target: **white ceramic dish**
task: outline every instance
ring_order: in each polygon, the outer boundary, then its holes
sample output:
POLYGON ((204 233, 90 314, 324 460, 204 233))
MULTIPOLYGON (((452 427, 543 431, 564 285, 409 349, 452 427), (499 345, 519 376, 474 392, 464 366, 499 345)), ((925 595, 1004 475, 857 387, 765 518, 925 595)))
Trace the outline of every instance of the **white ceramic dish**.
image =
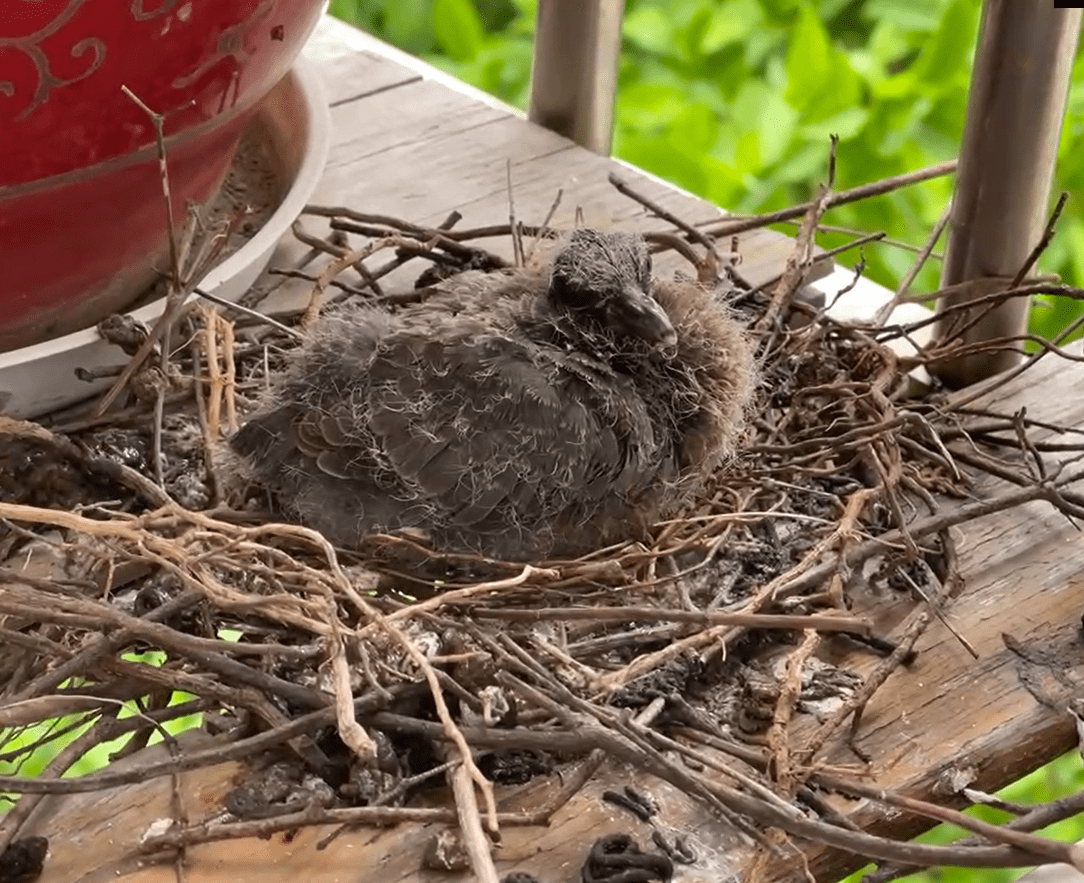
MULTIPOLYGON (((215 268, 201 282, 201 289, 229 301, 237 301, 249 288, 269 261, 275 246, 309 200, 322 175, 328 153, 330 137, 330 114, 316 67, 301 56, 284 79, 266 96, 249 127, 260 126, 267 135, 276 172, 287 188, 280 204, 255 236, 215 268)), ((30 419, 77 402, 107 388, 111 381, 84 382, 75 377, 76 368, 99 369, 124 363, 127 357, 120 349, 104 341, 94 328, 90 328, 0 355, 0 413, 30 419)), ((161 314, 163 306, 161 299, 129 314, 151 327, 161 314)))

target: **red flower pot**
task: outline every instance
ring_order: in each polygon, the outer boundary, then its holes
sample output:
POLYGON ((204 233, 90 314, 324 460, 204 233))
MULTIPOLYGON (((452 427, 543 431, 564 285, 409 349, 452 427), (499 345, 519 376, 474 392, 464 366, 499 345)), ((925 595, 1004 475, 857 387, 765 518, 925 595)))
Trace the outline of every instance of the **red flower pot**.
POLYGON ((125 85, 152 110, 163 115, 175 223, 183 224, 186 202, 208 202, 222 182, 241 133, 256 104, 287 71, 319 17, 324 0, 19 0, 0 3, 0 352, 90 326, 105 315, 127 308, 165 266, 166 228, 153 122, 120 88, 125 85))

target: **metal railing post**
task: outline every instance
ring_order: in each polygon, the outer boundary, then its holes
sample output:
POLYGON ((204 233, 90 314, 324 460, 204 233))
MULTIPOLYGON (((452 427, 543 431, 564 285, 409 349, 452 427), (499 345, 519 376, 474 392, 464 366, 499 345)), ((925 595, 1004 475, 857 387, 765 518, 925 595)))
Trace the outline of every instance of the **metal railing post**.
MULTIPOLYGON (((951 227, 941 279, 942 287, 992 277, 1015 277, 1041 236, 1045 222, 1061 130, 1081 22, 1081 9, 1055 9, 1052 3, 1029 0, 985 0, 982 16, 952 210, 951 227)), ((1026 332, 1028 299, 1014 298, 990 311, 962 336, 968 343, 1021 334, 1026 332)), ((964 386, 1011 367, 1020 359, 1015 352, 1003 351, 967 357, 937 366, 937 373, 952 386, 964 386)), ((939 311, 995 289, 978 283, 965 293, 943 299, 939 311)), ((940 319, 934 332, 939 338, 949 334, 961 313, 940 319)))
POLYGON ((597 153, 608 156, 611 152, 614 111, 624 0, 539 0, 529 110, 529 119, 571 139, 597 153))

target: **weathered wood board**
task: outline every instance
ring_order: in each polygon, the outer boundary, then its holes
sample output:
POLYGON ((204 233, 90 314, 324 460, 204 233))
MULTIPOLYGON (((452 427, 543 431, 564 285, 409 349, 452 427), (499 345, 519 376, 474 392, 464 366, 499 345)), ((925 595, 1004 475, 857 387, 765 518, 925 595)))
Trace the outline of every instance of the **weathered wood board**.
MULTIPOLYGON (((856 743, 874 759, 868 771, 877 785, 943 803, 950 799, 949 776, 957 772, 970 779, 969 787, 992 792, 1072 748, 1077 741, 1066 703, 1084 691, 1084 639, 1080 631, 1084 608, 1084 547, 1079 528, 1046 504, 1034 503, 976 520, 955 531, 966 587, 945 613, 980 654, 974 660, 944 625, 935 621, 916 646, 919 658, 906 670, 893 674, 864 712, 856 743), (1026 649, 1026 658, 1006 646, 1006 635, 1026 649)), ((1084 364, 1048 359, 976 404, 1009 414, 1026 406, 1028 418, 1074 428, 1084 428, 1084 399, 1075 392, 1084 381, 1084 364)), ((901 837, 926 829, 931 823, 864 803, 849 806, 849 816, 865 830, 901 837)), ((807 845, 805 850, 817 879, 832 880, 862 863, 815 845, 807 845)), ((825 755, 826 761, 860 766, 853 753, 836 741, 836 748, 825 755)), ((1004 493, 1010 486, 986 480, 975 488, 977 496, 1004 493)), ((897 614, 870 598, 869 607, 879 621, 891 622, 897 614)), ((859 672, 870 670, 874 661, 854 653, 847 662, 859 672)), ((779 866, 768 879, 791 879, 787 869, 779 866)), ((809 722, 796 731, 797 741, 816 725, 809 722)))

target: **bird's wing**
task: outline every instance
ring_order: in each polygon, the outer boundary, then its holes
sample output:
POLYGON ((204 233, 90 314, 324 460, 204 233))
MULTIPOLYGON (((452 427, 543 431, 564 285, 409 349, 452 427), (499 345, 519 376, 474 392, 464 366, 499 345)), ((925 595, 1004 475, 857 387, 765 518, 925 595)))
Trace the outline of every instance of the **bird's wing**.
POLYGON ((357 425, 351 411, 357 400, 365 397, 367 366, 381 337, 395 331, 395 320, 384 310, 363 306, 343 309, 337 313, 325 316, 304 347, 294 353, 292 368, 276 396, 278 404, 251 418, 229 441, 230 448, 248 459, 273 484, 280 484, 284 473, 304 473, 309 465, 301 457, 333 467, 323 470, 335 476, 335 454, 348 447, 357 447, 357 425))
POLYGON ((565 507, 570 500, 602 495, 623 466, 621 434, 628 430, 610 415, 605 393, 561 365, 561 355, 496 332, 457 339, 423 339, 405 333, 385 339, 369 365, 370 426, 391 465, 404 483, 438 502, 452 524, 463 527, 482 526, 503 515, 532 512, 545 519, 565 507))
POLYGON ((452 533, 495 536, 580 529, 577 524, 606 509, 618 521, 626 510, 614 502, 634 498, 650 480, 653 458, 658 458, 650 417, 628 380, 587 354, 545 346, 458 316, 456 329, 400 327, 383 335, 362 361, 336 367, 322 395, 311 384, 305 400, 287 396, 288 403, 249 422, 231 443, 236 450, 263 459, 263 471, 288 487, 315 526, 350 520, 340 513, 321 518, 321 495, 348 498, 360 513, 351 522, 359 532, 418 524, 442 528, 452 533))

